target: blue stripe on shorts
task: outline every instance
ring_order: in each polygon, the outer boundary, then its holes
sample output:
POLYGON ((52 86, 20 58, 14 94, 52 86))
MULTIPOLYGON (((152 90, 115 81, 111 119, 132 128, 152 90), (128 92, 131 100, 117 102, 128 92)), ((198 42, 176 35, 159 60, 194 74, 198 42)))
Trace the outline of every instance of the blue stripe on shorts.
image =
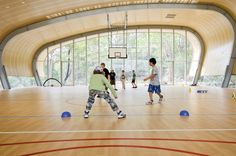
POLYGON ((148 92, 155 93, 161 93, 161 89, 159 84, 158 86, 149 84, 148 91, 148 92))

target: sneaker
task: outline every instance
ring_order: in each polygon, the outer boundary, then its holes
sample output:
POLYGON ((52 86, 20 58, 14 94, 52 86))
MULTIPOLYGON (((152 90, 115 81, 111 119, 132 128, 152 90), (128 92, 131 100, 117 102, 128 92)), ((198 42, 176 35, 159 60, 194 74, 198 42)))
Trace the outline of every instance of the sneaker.
POLYGON ((89 116, 89 112, 88 111, 84 111, 84 118, 88 118, 89 116))
POLYGON ((116 91, 118 91, 118 89, 113 89, 116 91))
POLYGON ((126 114, 121 111, 120 111, 116 114, 118 115, 118 119, 121 119, 126 117, 126 114))
POLYGON ((163 97, 162 95, 159 99, 159 102, 162 102, 163 101, 163 97))
POLYGON ((146 102, 146 105, 152 105, 153 104, 153 100, 146 102))

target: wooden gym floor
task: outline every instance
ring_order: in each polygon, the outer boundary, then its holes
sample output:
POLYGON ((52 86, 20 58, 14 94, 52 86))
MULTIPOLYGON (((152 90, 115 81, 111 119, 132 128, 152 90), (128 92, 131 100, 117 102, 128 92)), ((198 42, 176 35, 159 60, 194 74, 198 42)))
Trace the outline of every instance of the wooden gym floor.
MULTIPOLYGON (((91 112, 90 119, 85 119, 82 117, 88 95, 86 86, 75 87, 15 89, 0 92, 0 156, 31 155, 54 156, 92 156, 96 155, 129 156, 133 155, 137 156, 141 156, 145 155, 152 156, 162 155, 166 156, 175 155, 199 155, 230 156, 236 155, 236 100, 231 99, 232 89, 211 88, 202 87, 208 90, 208 94, 197 94, 196 90, 201 88, 192 88, 192 93, 189 92, 189 87, 185 86, 166 86, 162 87, 164 98, 163 104, 145 105, 147 98, 147 86, 141 85, 136 89, 132 89, 129 85, 125 91, 118 88, 118 99, 116 100, 122 110, 127 113, 127 118, 119 121, 108 105, 102 99, 97 99, 91 112), (65 120, 60 119, 60 114, 64 111, 70 111, 72 114, 72 118, 65 120), (187 109, 190 113, 190 117, 180 117, 179 112, 183 109, 187 109)), ((159 99, 155 97, 156 102, 159 99)))

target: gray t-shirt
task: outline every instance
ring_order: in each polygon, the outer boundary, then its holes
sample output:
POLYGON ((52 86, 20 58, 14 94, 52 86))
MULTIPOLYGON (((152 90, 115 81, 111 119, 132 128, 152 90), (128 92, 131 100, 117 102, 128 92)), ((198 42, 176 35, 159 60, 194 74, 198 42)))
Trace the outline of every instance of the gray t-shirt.
POLYGON ((151 74, 154 74, 156 76, 152 79, 150 79, 150 84, 153 85, 157 86, 160 85, 159 76, 158 69, 155 65, 153 68, 152 66, 151 74))

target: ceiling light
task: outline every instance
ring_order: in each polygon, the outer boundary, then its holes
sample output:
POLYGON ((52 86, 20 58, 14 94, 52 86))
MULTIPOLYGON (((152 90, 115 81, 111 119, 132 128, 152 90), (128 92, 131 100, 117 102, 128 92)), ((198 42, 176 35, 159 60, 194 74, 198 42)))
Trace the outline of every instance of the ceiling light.
POLYGON ((166 18, 175 18, 176 16, 176 14, 168 14, 167 13, 166 18))
POLYGON ((11 7, 9 6, 4 7, 7 9, 8 9, 11 7))
POLYGON ((198 0, 192 0, 191 3, 198 3, 200 1, 198 0))
POLYGON ((79 11, 76 7, 75 12, 79 12, 79 11))
POLYGON ((25 2, 23 1, 20 3, 25 4, 25 2))

